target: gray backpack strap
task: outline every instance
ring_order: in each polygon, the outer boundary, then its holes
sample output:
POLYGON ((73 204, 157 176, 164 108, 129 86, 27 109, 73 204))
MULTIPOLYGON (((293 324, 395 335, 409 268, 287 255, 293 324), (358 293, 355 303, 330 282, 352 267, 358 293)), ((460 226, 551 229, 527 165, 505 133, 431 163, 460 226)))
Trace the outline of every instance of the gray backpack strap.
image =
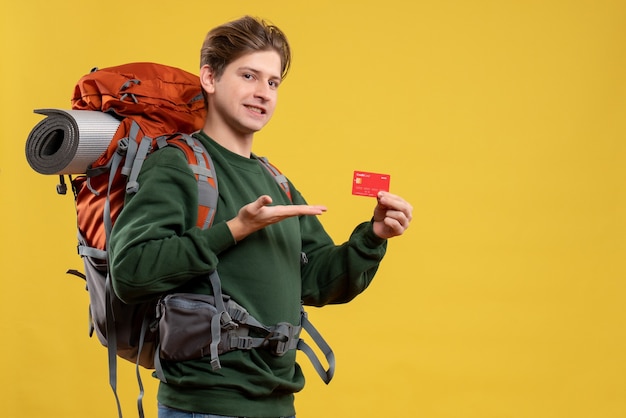
MULTIPOLYGON (((137 179, 144 161, 150 151, 152 143, 152 138, 145 136, 142 139, 134 157, 129 155, 126 156, 126 162, 132 161, 130 172, 126 185, 126 193, 131 194, 137 192, 139 186, 137 179)), ((129 137, 129 143, 136 143, 135 138, 129 137)), ((131 127, 131 135, 132 133, 132 127, 137 126, 134 121, 131 127)))
MULTIPOLYGON (((112 296, 113 292, 110 274, 107 273, 105 285, 105 305, 108 361, 109 371, 109 382, 116 400, 119 418, 122 418, 122 413, 120 401, 117 392, 117 339, 115 327, 115 321, 112 310, 112 296)), ((110 201, 111 187, 116 173, 124 156, 120 153, 116 152, 111 161, 107 191, 107 195, 104 206, 103 221, 105 229, 106 243, 106 258, 108 261, 108 255, 111 230, 112 230, 112 222, 110 208, 110 201)))
POLYGON ((221 289, 221 281, 216 269, 209 276, 210 283, 212 287, 217 313, 211 320, 211 334, 210 355, 212 368, 215 370, 222 368, 219 359, 219 344, 221 340, 222 329, 228 330, 236 328, 237 324, 231 318, 225 306, 223 295, 221 289))
POLYGON ((306 312, 302 310, 301 320, 302 328, 306 330, 313 340, 323 353, 329 366, 326 371, 310 346, 301 339, 298 342, 297 348, 305 353, 309 359, 319 375, 326 384, 330 382, 334 375, 335 367, 335 357, 332 350, 317 330, 308 319, 306 312))
MULTIPOLYGON (((111 187, 122 160, 126 158, 125 166, 120 170, 127 170, 131 160, 129 180, 126 189, 127 193, 137 192, 138 184, 136 180, 144 160, 150 149, 152 140, 148 137, 143 137, 138 149, 129 147, 135 155, 127 155, 129 142, 135 144, 135 140, 140 128, 133 120, 129 137, 118 144, 118 150, 112 158, 109 170, 109 177, 107 189, 107 195, 104 206, 103 219, 107 247, 104 256, 108 259, 112 223, 110 207, 110 201, 111 187), (129 183, 132 177, 133 182, 129 183)), ((107 272, 105 287, 105 304, 108 360, 109 366, 109 380, 117 405, 119 418, 122 418, 121 404, 117 392, 117 336, 112 307, 113 289, 110 274, 107 272)), ((139 361, 146 329, 142 326, 139 350, 137 357, 136 371, 140 393, 138 399, 138 410, 140 418, 144 417, 142 402, 144 391, 139 370, 139 361)))
POLYGON ((78 229, 77 237, 79 244, 77 249, 78 253, 81 257, 88 257, 93 259, 106 260, 107 256, 106 250, 101 250, 97 248, 92 247, 85 245, 86 241, 78 229))
POLYGON ((107 273, 105 285, 106 321, 107 343, 109 374, 109 382, 115 397, 119 418, 122 418, 122 412, 121 405, 117 391, 117 337, 115 327, 115 319, 112 310, 112 298, 113 290, 110 275, 107 273))
POLYGON ((276 167, 272 165, 266 157, 260 157, 253 154, 253 157, 257 159, 261 164, 264 167, 270 172, 275 180, 286 194, 291 201, 292 199, 289 184, 287 179, 276 167))
POLYGON ((191 171, 198 176, 198 202, 200 206, 208 207, 209 213, 201 229, 206 229, 210 227, 215 215, 218 198, 218 182, 213 170, 214 165, 210 155, 201 142, 186 134, 183 134, 182 137, 193 150, 199 164, 195 165, 190 164, 191 171), (208 181, 209 178, 213 179, 214 187, 208 181))
POLYGON ((170 136, 163 136, 156 138, 156 144, 159 149, 170 145, 178 148, 185 152, 180 140, 184 141, 188 149, 191 149, 197 162, 196 165, 189 161, 189 166, 193 174, 197 176, 198 190, 198 206, 207 208, 208 214, 204 222, 200 227, 205 230, 210 227, 215 216, 218 198, 218 181, 213 169, 214 165, 210 155, 200 141, 187 134, 177 134, 170 136), (179 139, 179 141, 171 140, 175 138, 179 139))
MULTIPOLYGON (((140 418, 144 418, 145 416, 143 406, 143 398, 145 393, 140 372, 140 362, 141 354, 143 349, 145 337, 150 326, 150 320, 147 315, 143 318, 141 327, 138 347, 137 358, 135 366, 136 375, 138 383, 139 389, 139 394, 137 399, 137 403, 138 413, 140 418)), ((161 365, 159 361, 158 366, 160 369, 161 365)), ((155 362, 155 369, 157 365, 155 362)), ((160 372, 162 375, 162 368, 160 372)))
POLYGON ((128 138, 125 138, 125 148, 117 151, 120 152, 125 152, 126 158, 124 166, 121 170, 122 175, 129 176, 131 172, 131 166, 134 161, 136 155, 138 150, 138 147, 136 139, 139 133, 140 129, 138 124, 134 121, 132 121, 131 126, 129 130, 129 134, 128 138))

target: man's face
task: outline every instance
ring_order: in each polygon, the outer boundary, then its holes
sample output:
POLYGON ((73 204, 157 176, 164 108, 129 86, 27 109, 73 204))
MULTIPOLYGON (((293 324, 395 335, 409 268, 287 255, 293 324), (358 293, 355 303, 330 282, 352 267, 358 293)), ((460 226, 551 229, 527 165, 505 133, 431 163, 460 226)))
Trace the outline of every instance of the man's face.
POLYGON ((268 123, 272 116, 276 105, 278 87, 281 81, 281 62, 279 54, 274 51, 261 51, 247 54, 235 60, 225 67, 223 74, 219 79, 213 80, 213 91, 209 93, 209 112, 214 112, 211 118, 214 123, 220 124, 222 129, 226 129, 236 136, 248 136, 260 130, 268 123))

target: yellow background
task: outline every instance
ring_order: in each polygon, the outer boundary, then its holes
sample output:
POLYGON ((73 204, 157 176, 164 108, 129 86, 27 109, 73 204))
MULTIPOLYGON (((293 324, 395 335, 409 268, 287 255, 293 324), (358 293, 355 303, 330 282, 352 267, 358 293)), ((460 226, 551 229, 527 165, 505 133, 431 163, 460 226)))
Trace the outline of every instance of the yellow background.
MULTIPOLYGON (((294 51, 293 69, 280 90, 279 108, 272 123, 257 137, 256 152, 270 157, 304 192, 309 201, 330 207, 322 219, 336 241, 343 241, 357 222, 369 218, 374 201, 349 194, 353 169, 390 173, 392 191, 406 197, 415 207, 415 220, 406 235, 390 242, 388 254, 372 287, 352 304, 311 310, 311 318, 335 349, 338 361, 336 379, 326 387, 303 359, 309 384, 297 398, 298 418, 337 417, 520 418, 587 417, 620 418, 626 417, 626 262, 626 77, 626 2, 619 0, 340 1, 336 0, 256 2, 27 0, 2 3, 2 26, 0 180, 1 203, 0 358, 2 416, 114 417, 116 408, 108 386, 105 349, 87 335, 87 294, 80 279, 63 273, 82 264, 75 252, 75 223, 72 198, 55 194, 56 177, 36 174, 24 160, 25 137, 42 117, 32 114, 34 108, 68 107, 75 81, 95 66, 104 67, 134 61, 155 61, 197 72, 200 43, 209 28, 247 13, 269 19, 287 32, 294 51)), ((132 364, 121 365, 120 393, 128 416, 135 416, 136 383, 132 364)), ((145 373, 147 415, 155 417, 155 382, 145 373)))

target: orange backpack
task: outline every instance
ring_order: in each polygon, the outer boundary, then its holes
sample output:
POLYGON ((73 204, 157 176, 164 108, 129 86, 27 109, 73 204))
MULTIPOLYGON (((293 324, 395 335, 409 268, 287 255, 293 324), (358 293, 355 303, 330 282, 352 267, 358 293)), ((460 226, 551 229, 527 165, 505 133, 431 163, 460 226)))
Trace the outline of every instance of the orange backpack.
MULTIPOLYGON (((92 110, 105 112, 121 118, 121 123, 108 148, 90 167, 86 175, 72 181, 77 194, 76 205, 79 230, 88 247, 106 250, 106 237, 100 223, 102 216, 96 216, 104 213, 107 191, 110 190, 110 217, 113 224, 123 205, 130 165, 137 156, 139 146, 145 136, 144 147, 153 147, 154 139, 180 133, 191 133, 202 127, 206 113, 200 83, 197 76, 177 68, 151 63, 132 63, 118 66, 93 70, 79 80, 74 90, 72 101, 72 110, 92 110), (118 171, 109 169, 115 158, 124 159, 125 165, 118 171), (109 176, 103 173, 108 173, 114 176, 109 186, 109 176), (88 179, 88 188, 82 183, 88 179)), ((189 147, 182 146, 189 160, 193 161, 189 147)), ((199 218, 206 218, 206 213, 201 213, 199 218)))

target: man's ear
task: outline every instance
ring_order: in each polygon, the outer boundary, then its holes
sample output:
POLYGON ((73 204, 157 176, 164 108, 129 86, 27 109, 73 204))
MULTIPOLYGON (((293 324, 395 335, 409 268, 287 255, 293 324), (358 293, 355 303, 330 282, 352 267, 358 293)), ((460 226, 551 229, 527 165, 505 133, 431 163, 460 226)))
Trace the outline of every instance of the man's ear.
POLYGON ((203 65, 200 70, 200 79, 202 87, 207 93, 214 93, 216 79, 215 74, 212 69, 209 65, 203 65))

